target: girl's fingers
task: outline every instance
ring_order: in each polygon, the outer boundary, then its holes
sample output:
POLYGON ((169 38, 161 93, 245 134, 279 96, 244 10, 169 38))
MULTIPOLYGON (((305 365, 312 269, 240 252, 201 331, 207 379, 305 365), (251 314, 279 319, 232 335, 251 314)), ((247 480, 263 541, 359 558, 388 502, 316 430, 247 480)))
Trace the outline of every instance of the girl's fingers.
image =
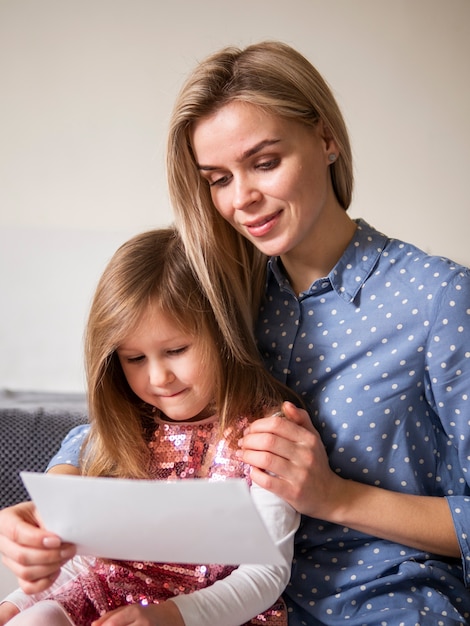
POLYGON ((58 548, 61 544, 60 538, 42 528, 35 507, 32 502, 26 502, 4 509, 0 513, 0 550, 3 552, 11 545, 27 546, 33 548, 58 548))
POLYGON ((63 564, 75 555, 76 550, 74 545, 61 543, 60 538, 42 528, 33 504, 29 502, 4 509, 0 512, 0 551, 3 563, 10 569, 17 578, 22 589, 27 593, 37 593, 48 588, 57 577, 63 564))
POLYGON ((64 544, 58 536, 42 528, 33 503, 27 502, 0 511, 0 552, 6 557, 23 565, 47 564, 67 560, 76 552, 73 544, 64 544))

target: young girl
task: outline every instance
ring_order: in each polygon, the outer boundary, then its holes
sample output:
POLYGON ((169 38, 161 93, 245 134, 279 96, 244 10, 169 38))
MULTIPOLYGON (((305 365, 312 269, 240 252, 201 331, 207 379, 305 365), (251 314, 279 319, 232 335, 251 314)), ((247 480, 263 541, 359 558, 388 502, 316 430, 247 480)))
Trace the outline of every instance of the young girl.
MULTIPOLYGON (((249 422, 280 409, 284 399, 296 400, 293 394, 269 376, 263 368, 254 343, 230 294, 220 293, 232 331, 240 344, 240 357, 235 357, 228 347, 187 260, 177 233, 172 228, 143 233, 123 245, 113 256, 100 281, 91 307, 86 334, 85 349, 91 429, 81 457, 82 475, 164 480, 206 478, 214 481, 236 476, 250 483, 250 467, 237 458, 237 442, 249 422)), ((226 566, 113 561, 98 559, 86 559, 74 576, 10 621, 11 626, 33 624, 89 626, 93 625, 195 625, 286 624, 285 606, 279 598, 289 579, 294 536, 299 516, 288 504, 253 485, 252 495, 270 532, 285 558, 284 566, 226 566)), ((188 533, 191 533, 191 519, 187 519, 188 533)), ((155 533, 166 532, 157 527, 155 533)))

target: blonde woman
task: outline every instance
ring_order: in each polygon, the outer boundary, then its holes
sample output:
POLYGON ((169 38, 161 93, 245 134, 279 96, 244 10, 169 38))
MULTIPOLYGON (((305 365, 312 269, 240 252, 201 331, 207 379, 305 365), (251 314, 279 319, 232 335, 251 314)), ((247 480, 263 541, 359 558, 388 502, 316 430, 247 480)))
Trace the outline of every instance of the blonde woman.
POLYGON ((252 480, 286 500, 304 516, 298 533, 291 581, 286 591, 290 625, 453 625, 470 623, 470 481, 469 388, 470 270, 444 258, 432 257, 408 243, 389 238, 362 220, 352 220, 347 214, 353 187, 351 148, 343 118, 329 86, 312 64, 292 47, 279 42, 264 42, 242 49, 224 48, 201 62, 192 70, 176 101, 170 125, 167 166, 171 197, 185 246, 229 343, 231 335, 211 277, 221 272, 228 286, 240 279, 242 287, 236 298, 254 311, 256 337, 267 367, 276 377, 302 395, 312 420, 266 418, 251 424, 241 443, 245 461, 253 465, 252 480))

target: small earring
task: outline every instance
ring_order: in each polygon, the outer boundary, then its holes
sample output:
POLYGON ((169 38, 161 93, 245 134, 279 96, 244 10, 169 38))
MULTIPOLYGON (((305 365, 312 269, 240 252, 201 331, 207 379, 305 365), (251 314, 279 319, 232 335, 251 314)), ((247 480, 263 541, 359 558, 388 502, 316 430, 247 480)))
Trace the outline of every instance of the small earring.
POLYGON ((338 156, 334 153, 331 153, 328 155, 328 159, 330 163, 336 162, 335 161, 337 157, 338 156))

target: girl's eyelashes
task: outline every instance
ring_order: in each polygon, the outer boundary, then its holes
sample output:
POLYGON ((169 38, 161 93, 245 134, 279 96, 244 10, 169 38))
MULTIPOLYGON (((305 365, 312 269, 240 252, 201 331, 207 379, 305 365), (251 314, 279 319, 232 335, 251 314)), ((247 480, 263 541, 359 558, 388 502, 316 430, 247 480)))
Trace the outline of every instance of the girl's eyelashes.
POLYGON ((137 363, 142 361, 145 359, 145 355, 137 355, 139 356, 126 357, 126 361, 129 363, 137 363))
POLYGON ((167 352, 170 356, 173 355, 178 355, 182 354, 187 351, 187 350, 189 346, 185 345, 186 346, 181 346, 181 347, 169 350, 167 352))
MULTIPOLYGON (((147 358, 145 354, 133 355, 118 354, 119 358, 124 362, 131 364, 134 363, 141 363, 147 358)), ((184 344, 186 345, 179 346, 175 348, 169 348, 164 350, 164 354, 169 357, 178 356, 183 354, 190 348, 190 344, 184 344)))

